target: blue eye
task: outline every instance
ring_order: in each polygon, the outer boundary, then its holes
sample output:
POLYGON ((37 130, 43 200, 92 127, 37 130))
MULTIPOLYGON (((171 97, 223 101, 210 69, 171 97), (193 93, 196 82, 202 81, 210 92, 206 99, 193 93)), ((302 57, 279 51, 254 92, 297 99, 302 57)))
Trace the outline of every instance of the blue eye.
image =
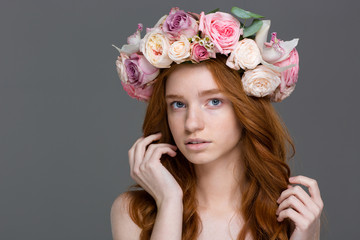
POLYGON ((184 106, 185 104, 181 102, 177 101, 175 101, 170 104, 174 109, 185 107, 184 106))
POLYGON ((217 106, 221 104, 223 102, 221 100, 217 99, 212 99, 209 101, 210 105, 215 106, 217 106))

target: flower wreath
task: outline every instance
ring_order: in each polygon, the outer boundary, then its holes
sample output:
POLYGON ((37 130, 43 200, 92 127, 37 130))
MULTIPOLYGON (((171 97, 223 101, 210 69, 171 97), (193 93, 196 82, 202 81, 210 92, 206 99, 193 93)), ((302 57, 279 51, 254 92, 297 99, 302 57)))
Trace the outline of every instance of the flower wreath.
POLYGON ((210 58, 216 58, 217 53, 223 54, 227 56, 226 66, 241 72, 243 88, 248 96, 263 97, 269 95, 271 101, 278 102, 289 96, 294 89, 297 81, 299 68, 299 57, 296 48, 299 39, 294 39, 290 41, 283 41, 277 38, 276 32, 272 33, 271 42, 266 42, 267 36, 270 26, 270 20, 262 20, 263 16, 246 11, 235 6, 230 11, 237 17, 244 20, 253 18, 252 22, 248 27, 232 15, 228 13, 221 12, 216 9, 206 14, 202 12, 198 14, 184 11, 174 6, 169 14, 161 17, 154 27, 146 29, 146 35, 141 39, 140 33, 144 27, 139 22, 137 31, 127 39, 127 44, 123 45, 121 49, 113 45, 120 53, 116 61, 116 67, 123 87, 130 96, 139 100, 148 101, 152 93, 152 85, 159 73, 161 68, 169 68, 174 61, 178 64, 185 62, 199 63, 210 58))

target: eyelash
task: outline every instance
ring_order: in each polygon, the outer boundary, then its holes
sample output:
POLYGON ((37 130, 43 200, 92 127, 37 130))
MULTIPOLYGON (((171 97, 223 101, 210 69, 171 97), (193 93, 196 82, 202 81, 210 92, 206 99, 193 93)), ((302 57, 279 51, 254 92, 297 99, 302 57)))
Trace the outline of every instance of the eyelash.
MULTIPOLYGON (((182 107, 175 108, 177 107, 174 107, 174 104, 179 103, 180 103, 184 106, 185 104, 179 101, 174 101, 170 103, 170 106, 174 109, 178 109, 182 107)), ((214 100, 216 100, 220 103, 217 105, 212 105, 216 107, 222 104, 223 102, 222 100, 217 98, 212 98, 214 99, 211 99, 207 102, 210 102, 214 100)))

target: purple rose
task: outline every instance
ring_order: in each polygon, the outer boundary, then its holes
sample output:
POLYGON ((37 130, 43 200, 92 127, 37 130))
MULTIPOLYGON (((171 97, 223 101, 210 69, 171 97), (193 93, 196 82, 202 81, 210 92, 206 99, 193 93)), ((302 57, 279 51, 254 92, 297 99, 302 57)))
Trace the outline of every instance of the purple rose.
POLYGON ((189 14, 182 10, 180 10, 176 7, 177 8, 172 8, 169 14, 165 20, 162 29, 167 35, 171 40, 177 40, 181 36, 179 35, 184 35, 189 38, 190 38, 197 34, 198 30, 198 25, 196 20, 189 14))
POLYGON ((155 79, 159 73, 159 69, 151 65, 144 56, 137 53, 132 53, 129 58, 124 61, 124 64, 127 77, 127 83, 132 85, 136 87, 143 86, 149 82, 155 79))

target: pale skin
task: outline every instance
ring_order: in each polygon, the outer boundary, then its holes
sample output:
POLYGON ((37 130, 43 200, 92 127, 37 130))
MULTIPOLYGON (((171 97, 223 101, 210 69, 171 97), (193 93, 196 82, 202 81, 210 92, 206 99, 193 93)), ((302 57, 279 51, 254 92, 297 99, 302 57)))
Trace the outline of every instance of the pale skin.
MULTIPOLYGON (((243 173, 240 161, 241 151, 238 143, 241 136, 241 126, 235 116, 231 102, 218 89, 209 70, 202 64, 186 64, 174 71, 167 80, 166 91, 167 112, 170 129, 175 141, 176 145, 152 143, 161 137, 161 133, 139 138, 128 151, 131 177, 147 191, 155 200, 158 208, 158 212, 151 237, 152 240, 181 240, 183 207, 182 202, 183 192, 174 178, 161 163, 160 158, 164 153, 174 157, 177 150, 181 151, 186 158, 194 164, 198 182, 196 198, 199 204, 198 211, 203 227, 198 239, 214 240, 235 239, 243 226, 243 218, 237 214, 241 195, 241 188, 239 184, 243 173), (194 138, 207 141, 202 147, 193 141, 190 145, 187 141, 194 138)), ((320 240, 320 217, 323 205, 318 186, 315 180, 302 176, 297 176, 289 179, 291 184, 301 184, 309 189, 310 196, 300 187, 291 185, 281 195, 278 200, 277 220, 282 221, 287 217, 295 223, 295 229, 290 239, 295 240, 320 240)), ((128 199, 125 194, 121 194, 114 202, 111 211, 111 220, 113 240, 138 240, 141 230, 129 217, 127 209, 128 199)), ((253 239, 249 234, 246 239, 253 239)))

